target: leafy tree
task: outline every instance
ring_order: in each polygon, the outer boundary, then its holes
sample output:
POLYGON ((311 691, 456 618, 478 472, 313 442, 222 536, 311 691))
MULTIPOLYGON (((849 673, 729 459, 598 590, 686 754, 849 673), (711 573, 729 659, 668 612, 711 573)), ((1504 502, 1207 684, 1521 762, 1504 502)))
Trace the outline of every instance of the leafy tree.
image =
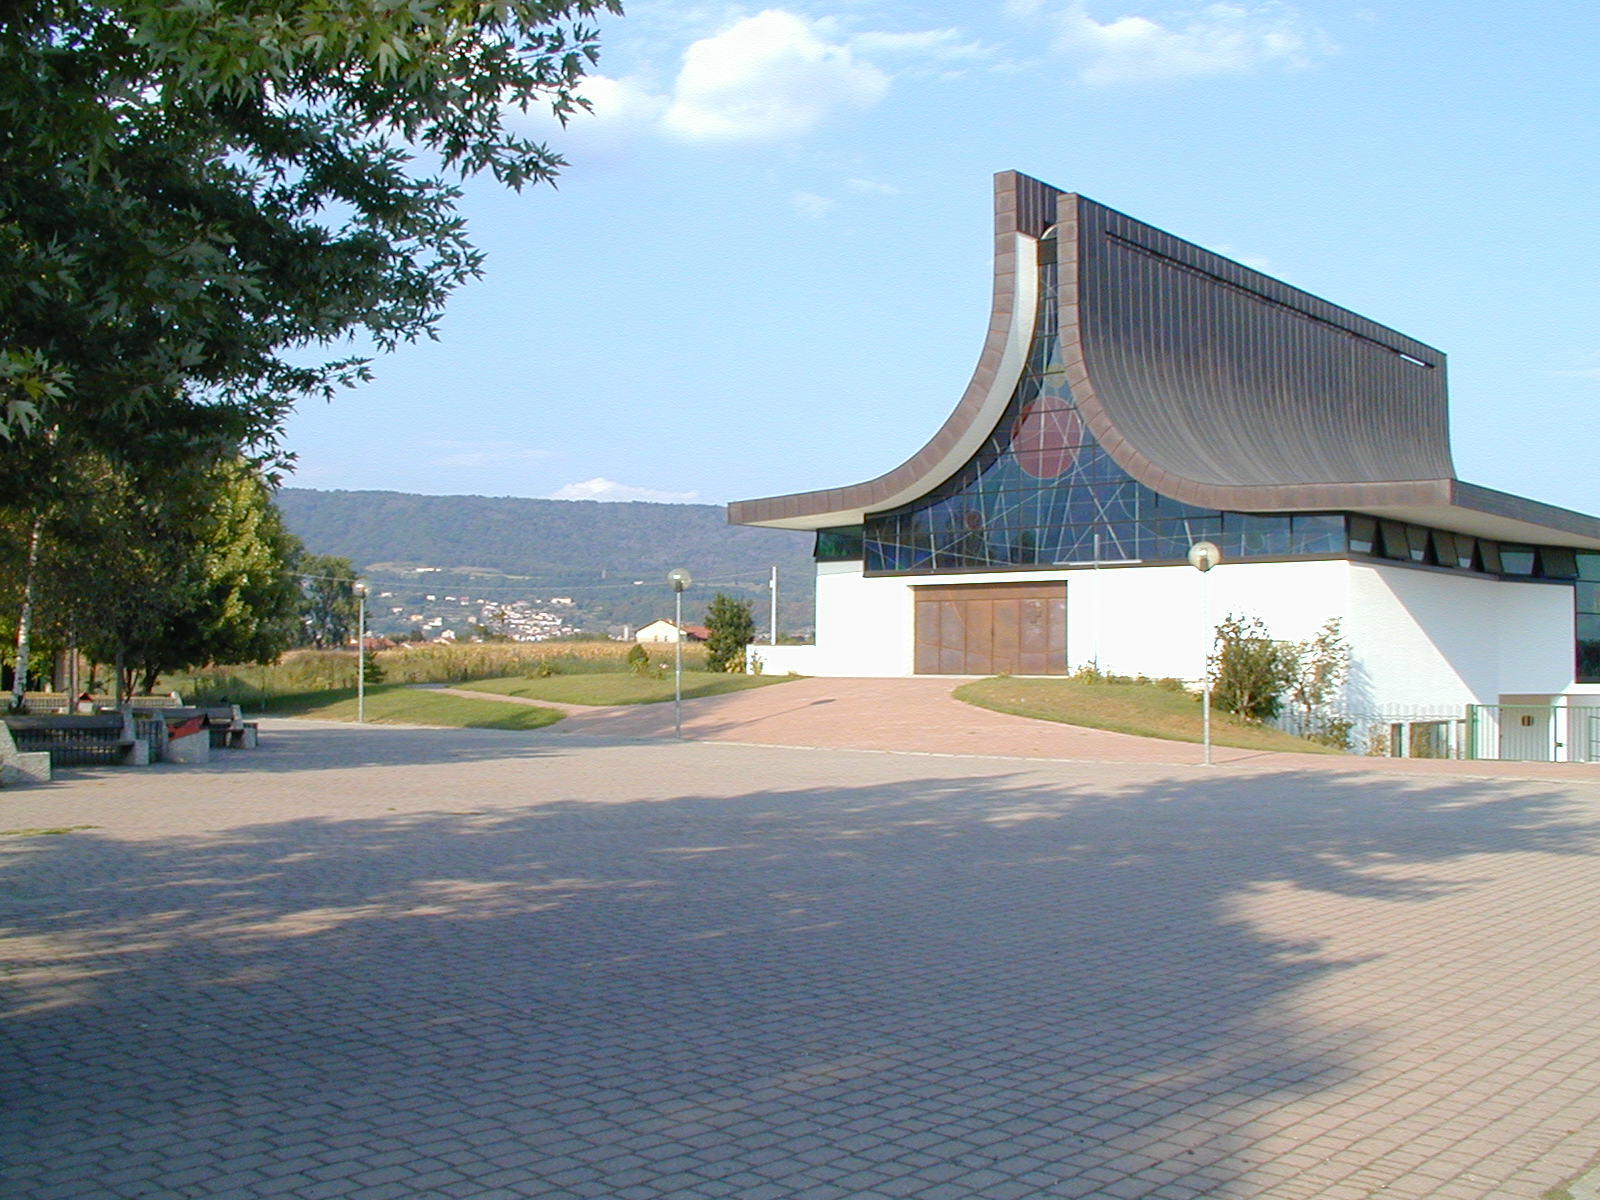
POLYGON ((707 645, 707 669, 716 672, 743 671, 746 648, 754 640, 755 628, 751 601, 739 601, 720 592, 714 596, 706 614, 705 621, 709 634, 707 645))
POLYGON ((1292 645, 1272 639, 1264 623, 1256 616, 1230 615, 1216 627, 1213 651, 1208 663, 1212 684, 1212 697, 1218 707, 1255 721, 1262 721, 1280 712, 1282 695, 1294 679, 1295 653, 1292 645))
POLYGON ((14 531, 3 556, 15 564, 21 556, 18 526, 39 530, 34 570, 16 583, 11 600, 32 599, 40 644, 60 647, 76 642, 94 661, 118 663, 125 691, 137 683, 148 689, 162 672, 210 661, 271 661, 294 640, 298 592, 290 566, 299 548, 282 524, 259 472, 238 460, 168 474, 158 485, 142 481, 94 455, 72 460, 74 488, 57 496, 40 515, 11 511, 5 524, 14 531))
POLYGON ((591 16, 621 10, 615 0, 238 0, 17 0, 0 14, 0 463, 0 481, 16 480, 45 457, 44 435, 124 461, 169 462, 175 453, 271 445, 290 406, 365 378, 367 363, 355 355, 314 363, 306 351, 358 335, 381 349, 433 334, 448 293, 481 270, 481 255, 468 243, 452 178, 486 173, 508 187, 552 180, 565 163, 547 148, 514 132, 507 113, 541 106, 563 119, 583 103, 576 90, 598 51, 591 16))
POLYGON ((626 664, 630 672, 639 676, 644 676, 650 674, 650 660, 648 651, 640 644, 636 643, 629 649, 625 658, 626 664))
POLYGON ((195 550, 188 573, 195 584, 190 604, 176 613, 164 635, 142 649, 139 659, 145 691, 154 686, 158 674, 206 662, 239 663, 271 662, 295 642, 298 629, 300 591, 292 569, 301 547, 285 530, 265 481, 255 469, 237 461, 208 475, 210 485, 199 497, 200 510, 190 518, 195 550))
POLYGON ((299 560, 302 595, 300 612, 304 642, 321 649, 344 647, 355 636, 359 617, 359 604, 356 595, 357 572, 348 558, 325 555, 304 554, 299 560))
POLYGON ((1302 729, 1307 734, 1312 733, 1317 711, 1334 699, 1349 677, 1351 669, 1351 648, 1342 635, 1341 623, 1338 618, 1330 618, 1314 637, 1297 645, 1294 651, 1294 665, 1289 696, 1301 711, 1302 729))

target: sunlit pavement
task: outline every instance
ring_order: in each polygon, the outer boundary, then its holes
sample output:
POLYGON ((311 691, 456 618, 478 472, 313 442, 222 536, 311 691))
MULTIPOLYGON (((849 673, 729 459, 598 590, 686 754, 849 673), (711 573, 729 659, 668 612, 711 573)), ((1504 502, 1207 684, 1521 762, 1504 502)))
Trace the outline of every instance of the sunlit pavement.
POLYGON ((211 766, 65 772, 49 787, 0 791, 0 830, 74 830, 0 837, 1 1036, 0 1194, 9 1197, 449 1197, 1010 1200, 1032 1197, 1534 1200, 1600 1155, 1599 788, 1583 773, 1548 779, 1410 775, 1263 763, 1214 768, 786 748, 604 734, 366 729, 268 721, 260 750, 221 754, 211 766))

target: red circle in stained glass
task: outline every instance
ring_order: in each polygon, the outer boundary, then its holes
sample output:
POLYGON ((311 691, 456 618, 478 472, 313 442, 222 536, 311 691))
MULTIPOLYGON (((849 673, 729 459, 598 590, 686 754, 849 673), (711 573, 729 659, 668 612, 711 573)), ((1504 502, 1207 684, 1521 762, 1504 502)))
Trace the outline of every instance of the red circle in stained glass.
POLYGON ((1027 404, 1013 423, 1011 447, 1018 466, 1034 478, 1051 479, 1061 476, 1073 465, 1083 438, 1083 424, 1071 402, 1059 397, 1043 396, 1027 404))

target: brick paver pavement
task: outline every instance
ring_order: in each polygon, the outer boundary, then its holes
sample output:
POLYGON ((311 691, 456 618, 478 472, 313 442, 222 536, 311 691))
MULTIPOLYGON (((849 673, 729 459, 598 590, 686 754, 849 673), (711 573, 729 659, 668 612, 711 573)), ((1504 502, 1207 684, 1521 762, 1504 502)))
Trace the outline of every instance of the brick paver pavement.
POLYGON ((576 1198, 1017 1200, 1032 1197, 1534 1200, 1600 1155, 1599 790, 1587 779, 1433 777, 1263 766, 1096 764, 464 731, 373 729, 268 722, 262 747, 202 767, 68 773, 50 787, 0 792, 0 830, 81 829, 58 835, 0 835, 1 1193, 7 1197, 576 1198))
MULTIPOLYGON (((684 702, 683 735, 692 739, 819 748, 873 749, 936 754, 981 754, 1084 761, 1199 765, 1204 759, 1200 744, 1146 738, 993 712, 956 700, 950 693, 962 681, 941 676, 889 679, 798 679, 776 686, 684 702)), ((1275 753, 1215 746, 1214 761, 1241 768, 1379 771, 1403 774, 1495 776, 1600 781, 1600 764, 1462 762, 1275 753)), ((672 704, 592 708, 557 704, 570 716, 543 732, 544 737, 665 738, 675 736, 672 704)), ((444 688, 459 695, 482 698, 483 692, 444 688)))

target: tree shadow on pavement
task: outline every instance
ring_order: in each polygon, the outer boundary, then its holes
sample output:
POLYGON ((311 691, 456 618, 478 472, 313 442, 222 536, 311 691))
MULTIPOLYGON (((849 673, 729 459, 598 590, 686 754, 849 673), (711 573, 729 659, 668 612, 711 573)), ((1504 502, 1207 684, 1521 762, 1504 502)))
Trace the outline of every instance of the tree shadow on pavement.
POLYGON ((14 1196, 293 1197, 795 1198, 1243 1197, 1276 1195, 1255 1126, 1274 1110, 1357 1084, 1370 1064, 1360 1018, 1321 1023, 1296 1010, 1298 997, 1372 957, 1339 952, 1317 933, 1278 934, 1248 911, 1249 899, 1279 890, 1393 911, 1469 898, 1511 862, 1593 856, 1597 827, 1559 791, 1483 782, 1350 779, 1314 773, 1064 787, 1027 772, 596 804, 556 803, 475 814, 280 821, 211 835, 139 841, 83 833, 0 844, 6 1057, 0 1153, 14 1196))
MULTIPOLYGON (((253 749, 212 748, 208 764, 188 765, 157 763, 147 767, 71 767, 55 772, 65 781, 92 777, 123 780, 136 784, 144 776, 165 774, 193 778, 261 773, 275 775, 382 766, 415 766, 532 760, 567 751, 562 742, 544 736, 548 730, 511 730, 333 723, 282 719, 265 724, 259 745, 253 749)), ((589 736, 583 740, 589 746, 636 744, 641 738, 589 736)))

